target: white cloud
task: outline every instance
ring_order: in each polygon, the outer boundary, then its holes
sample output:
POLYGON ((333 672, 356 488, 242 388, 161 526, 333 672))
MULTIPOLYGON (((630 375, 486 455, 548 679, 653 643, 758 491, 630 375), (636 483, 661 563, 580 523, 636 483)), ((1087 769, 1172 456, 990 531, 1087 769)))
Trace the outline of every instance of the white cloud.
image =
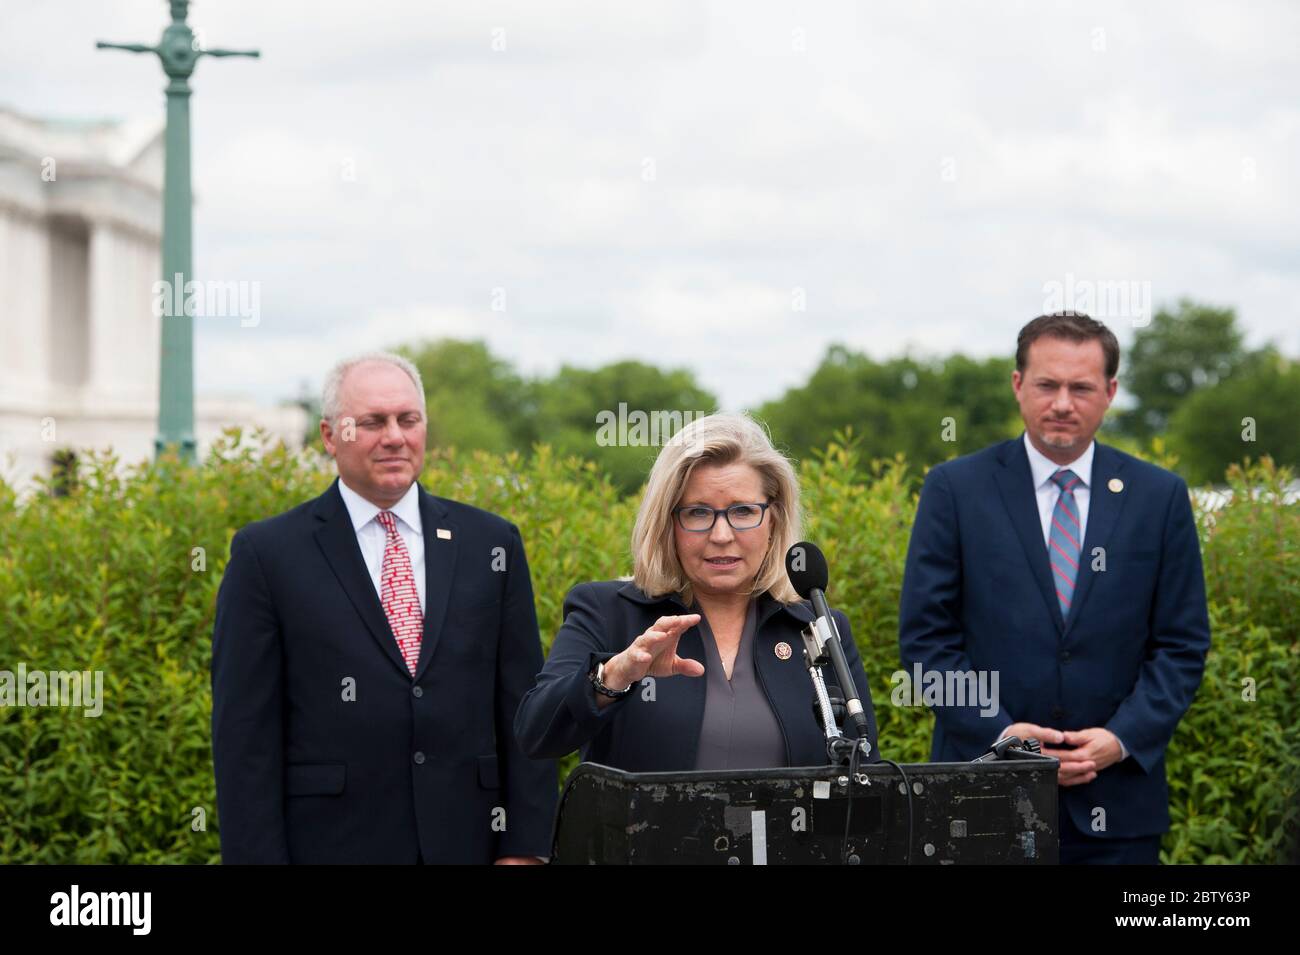
MULTIPOLYGON (((1300 64, 1290 50, 1300 13, 1282 2, 1241 9, 1214 3, 793 4, 298 3, 195 2, 192 17, 209 45, 261 47, 261 61, 204 60, 194 78, 196 265, 201 276, 262 281, 264 322, 257 329, 200 326, 196 364, 201 388, 288 396, 346 352, 443 334, 481 338, 528 373, 628 357, 691 366, 728 407, 754 404, 805 378, 829 343, 842 341, 881 357, 901 351, 1008 354, 1019 326, 1041 309, 1043 283, 1066 276, 1150 281, 1157 305, 1187 296, 1235 306, 1253 342, 1271 338, 1300 355, 1297 262, 1300 64), (725 343, 741 334, 757 343, 738 360, 725 343), (508 312, 491 311, 492 289, 506 289, 508 312), (806 289, 807 312, 790 310, 793 288, 806 289), (506 50, 491 49, 496 28, 505 30, 506 50)), ((161 107, 161 70, 149 58, 93 51, 94 39, 148 40, 163 28, 164 4, 115 2, 7 6, 0 48, 0 86, 24 112, 83 116, 139 114, 161 107)))

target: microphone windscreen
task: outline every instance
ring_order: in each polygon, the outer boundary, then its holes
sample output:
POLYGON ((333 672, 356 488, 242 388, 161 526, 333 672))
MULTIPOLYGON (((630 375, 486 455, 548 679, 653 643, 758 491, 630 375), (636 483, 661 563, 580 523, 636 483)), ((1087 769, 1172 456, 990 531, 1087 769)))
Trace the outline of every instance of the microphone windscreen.
POLYGON ((810 599, 813 589, 827 590, 829 578, 828 566, 824 555, 816 545, 804 540, 791 546, 785 557, 786 570, 791 583, 797 593, 804 599, 810 599))

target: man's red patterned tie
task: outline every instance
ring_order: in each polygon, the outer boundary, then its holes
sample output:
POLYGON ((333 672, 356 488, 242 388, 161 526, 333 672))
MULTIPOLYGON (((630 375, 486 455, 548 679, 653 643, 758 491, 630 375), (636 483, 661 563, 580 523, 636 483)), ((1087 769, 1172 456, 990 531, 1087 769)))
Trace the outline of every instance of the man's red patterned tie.
POLYGON ((381 601, 401 653, 413 677, 419 660, 423 624, 423 617, 409 555, 404 541, 398 532, 394 515, 388 511, 380 511, 375 518, 386 530, 387 537, 381 573, 381 601))

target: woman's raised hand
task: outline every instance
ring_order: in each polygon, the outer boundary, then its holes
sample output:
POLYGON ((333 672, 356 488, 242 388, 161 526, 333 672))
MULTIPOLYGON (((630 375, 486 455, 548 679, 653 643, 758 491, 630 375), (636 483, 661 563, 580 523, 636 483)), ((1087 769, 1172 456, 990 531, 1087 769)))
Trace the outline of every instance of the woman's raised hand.
POLYGON ((621 690, 647 676, 664 677, 679 675, 698 677, 704 674, 704 666, 698 661, 677 656, 677 650, 681 634, 701 621, 699 613, 661 617, 649 628, 635 639, 631 645, 604 664, 602 682, 612 690, 621 690))

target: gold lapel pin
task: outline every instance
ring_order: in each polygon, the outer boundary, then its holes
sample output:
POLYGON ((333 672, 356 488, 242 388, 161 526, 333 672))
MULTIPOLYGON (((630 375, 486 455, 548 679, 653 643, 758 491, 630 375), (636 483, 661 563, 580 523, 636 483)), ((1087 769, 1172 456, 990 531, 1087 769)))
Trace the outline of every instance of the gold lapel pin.
POLYGON ((446 540, 450 540, 452 537, 452 532, 448 529, 442 528, 438 528, 436 532, 437 538, 446 540))
POLYGON ((783 641, 776 644, 774 651, 777 658, 783 661, 790 659, 793 652, 790 644, 783 641))
POLYGON ((1124 489, 1124 483, 1118 478, 1111 478, 1108 483, 1108 487, 1111 492, 1118 493, 1124 489))

